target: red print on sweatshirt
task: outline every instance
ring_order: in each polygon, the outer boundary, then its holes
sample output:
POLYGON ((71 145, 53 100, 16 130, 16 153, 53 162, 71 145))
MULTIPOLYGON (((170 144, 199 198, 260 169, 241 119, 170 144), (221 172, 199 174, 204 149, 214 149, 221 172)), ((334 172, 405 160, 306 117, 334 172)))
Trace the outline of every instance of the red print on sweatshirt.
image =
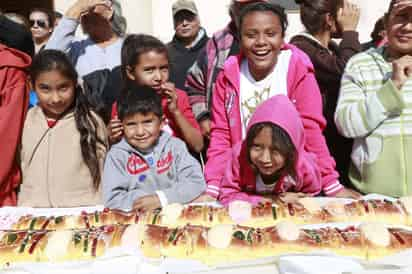
POLYGON ((129 173, 129 174, 134 175, 141 173, 149 169, 150 168, 148 164, 142 159, 138 156, 134 154, 131 154, 128 160, 126 168, 129 173))
POLYGON ((160 174, 165 172, 168 171, 172 164, 173 158, 173 156, 170 150, 167 155, 163 158, 157 161, 157 173, 160 174))

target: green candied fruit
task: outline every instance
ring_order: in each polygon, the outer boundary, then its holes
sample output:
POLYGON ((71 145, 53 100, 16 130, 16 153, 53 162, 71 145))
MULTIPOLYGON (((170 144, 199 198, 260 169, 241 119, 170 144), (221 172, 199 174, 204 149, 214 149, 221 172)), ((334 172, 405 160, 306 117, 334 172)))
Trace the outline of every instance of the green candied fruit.
POLYGON ((234 232, 233 237, 234 237, 238 239, 243 241, 244 239, 245 241, 245 236, 243 232, 239 231, 235 231, 237 232, 234 232))
POLYGON ((377 208, 378 207, 375 201, 371 200, 370 201, 371 205, 372 203, 373 208, 377 208))
POLYGON ((160 214, 161 213, 155 213, 155 214, 152 221, 152 225, 155 225, 157 221, 157 219, 160 214))
POLYGON ((29 228, 29 230, 34 230, 35 222, 36 224, 37 219, 38 218, 34 217, 31 222, 29 228))
POLYGON ((11 233, 7 235, 7 244, 9 245, 14 243, 17 239, 17 234, 15 233, 11 233))
POLYGON ((29 241, 33 234, 34 233, 31 232, 27 233, 27 234, 22 243, 19 250, 19 253, 23 253, 29 241))
POLYGON ((306 230, 306 231, 310 236, 310 237, 318 243, 321 243, 321 239, 319 235, 314 231, 310 230, 306 230))
POLYGON ((81 241, 82 237, 79 233, 75 233, 73 237, 75 245, 79 244, 81 241))
POLYGON ((88 250, 89 240, 89 236, 87 233, 84 241, 83 251, 85 254, 88 250))
POLYGON ((174 229, 168 239, 168 242, 173 242, 175 240, 178 230, 178 228, 174 229))
POLYGON ((247 236, 246 238, 247 240, 251 245, 253 242, 253 240, 252 235, 255 230, 256 229, 252 228, 248 231, 247 236))
POLYGON ((61 216, 57 217, 54 219, 55 224, 59 224, 59 223, 63 222, 63 217, 61 216))
POLYGON ((272 206, 272 215, 274 220, 278 219, 277 218, 277 215, 276 206, 272 206))

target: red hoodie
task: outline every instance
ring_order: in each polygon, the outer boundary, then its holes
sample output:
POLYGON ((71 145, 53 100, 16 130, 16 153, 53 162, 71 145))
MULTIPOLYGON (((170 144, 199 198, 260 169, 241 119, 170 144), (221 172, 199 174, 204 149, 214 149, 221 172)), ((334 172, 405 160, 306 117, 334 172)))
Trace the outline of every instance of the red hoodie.
MULTIPOLYGON (((296 181, 291 180, 289 174, 284 174, 277 182, 274 189, 274 194, 288 191, 295 192, 302 192, 314 195, 318 194, 321 190, 321 176, 319 167, 317 163, 315 154, 307 152, 304 147, 305 141, 304 130, 301 118, 295 107, 287 96, 279 95, 271 98, 260 105, 255 111, 248 124, 247 130, 248 132, 253 125, 264 122, 270 122, 280 127, 286 131, 291 139, 296 149, 296 162, 294 167, 297 175, 296 181)), ((255 205, 259 203, 262 197, 256 194, 256 174, 253 170, 247 159, 248 149, 247 151, 246 139, 242 142, 240 142, 232 149, 232 157, 228 163, 226 171, 221 184, 221 192, 219 198, 224 205, 226 205, 235 200, 241 200, 249 202, 255 205)))
POLYGON ((22 52, 4 45, 0 43, 0 138, 0 153, 1 157, 0 166, 0 206, 15 206, 17 203, 16 189, 20 182, 20 171, 16 159, 16 151, 20 140, 29 98, 29 89, 27 81, 27 70, 31 63, 31 57, 22 52))

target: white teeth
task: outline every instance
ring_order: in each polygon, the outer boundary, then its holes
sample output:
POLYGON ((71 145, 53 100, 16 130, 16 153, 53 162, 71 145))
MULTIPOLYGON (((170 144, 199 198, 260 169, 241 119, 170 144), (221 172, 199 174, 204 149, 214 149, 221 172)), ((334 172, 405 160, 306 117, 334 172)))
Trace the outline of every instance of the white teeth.
POLYGON ((270 52, 268 51, 257 51, 256 50, 255 55, 262 56, 266 55, 270 52))

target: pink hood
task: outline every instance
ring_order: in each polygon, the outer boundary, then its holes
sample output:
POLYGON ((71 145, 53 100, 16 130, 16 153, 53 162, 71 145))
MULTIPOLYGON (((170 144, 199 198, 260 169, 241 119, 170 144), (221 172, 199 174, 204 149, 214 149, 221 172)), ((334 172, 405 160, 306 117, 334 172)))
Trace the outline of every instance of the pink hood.
POLYGON ((249 121, 247 128, 247 133, 254 124, 265 122, 270 122, 280 127, 286 131, 291 139, 297 150, 299 155, 299 152, 303 151, 304 140, 304 136, 303 125, 300 117, 294 105, 290 101, 288 97, 282 95, 278 95, 271 98, 261 104, 255 111, 249 121))
MULTIPOLYGON (((283 95, 279 95, 271 98, 260 105, 255 111, 248 124, 247 131, 255 124, 263 122, 270 122, 279 126, 286 131, 294 144, 297 152, 297 156, 295 168, 297 175, 296 180, 292 180, 286 175, 279 180, 274 190, 275 194, 288 191, 295 192, 302 192, 314 195, 318 194, 321 189, 321 178, 315 155, 304 150, 305 139, 304 130, 301 118, 295 107, 292 103, 289 98, 283 95)), ((234 200, 244 200, 256 204, 261 200, 260 196, 254 194, 256 191, 256 175, 249 163, 247 159, 247 153, 246 140, 234 146, 232 158, 222 182, 222 186, 220 199, 223 204, 227 205, 234 200)))

